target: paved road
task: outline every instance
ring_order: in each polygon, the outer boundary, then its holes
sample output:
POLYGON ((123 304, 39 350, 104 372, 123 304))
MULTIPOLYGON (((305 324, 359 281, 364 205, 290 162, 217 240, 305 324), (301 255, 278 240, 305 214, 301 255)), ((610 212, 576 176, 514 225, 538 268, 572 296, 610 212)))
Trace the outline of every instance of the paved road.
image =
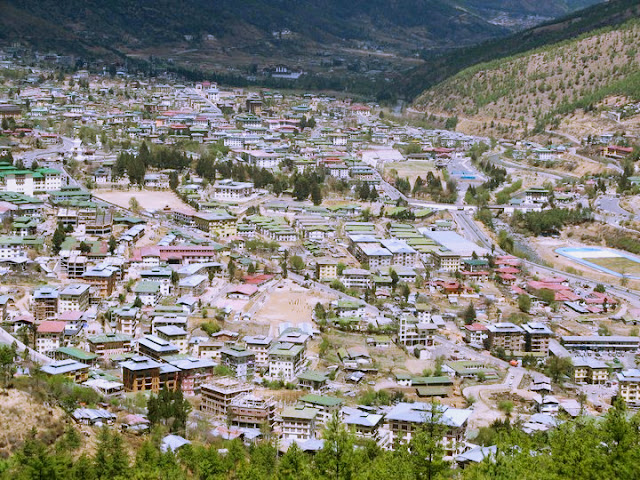
POLYGON ((618 216, 624 217, 626 219, 635 219, 636 216, 632 213, 624 209, 620 205, 620 199, 610 195, 605 195, 600 197, 596 200, 596 204, 597 208, 606 213, 612 214, 618 216))
POLYGON ((0 328, 0 342, 5 343, 9 345, 16 343, 18 352, 21 353, 27 348, 29 352, 29 356, 32 361, 40 364, 45 365, 53 362, 53 359, 41 354, 34 350, 25 346, 21 341, 12 336, 12 335, 2 328, 0 328))

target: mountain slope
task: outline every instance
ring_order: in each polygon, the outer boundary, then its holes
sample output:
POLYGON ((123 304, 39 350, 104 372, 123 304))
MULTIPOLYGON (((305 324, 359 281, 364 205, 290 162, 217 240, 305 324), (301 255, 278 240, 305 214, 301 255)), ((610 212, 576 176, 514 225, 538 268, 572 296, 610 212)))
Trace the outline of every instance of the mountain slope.
MULTIPOLYGON (((615 26, 640 15, 640 6, 637 0, 613 0, 578 11, 554 21, 548 22, 501 39, 489 41, 480 45, 449 51, 439 55, 426 57, 426 63, 416 68, 396 82, 396 88, 406 98, 415 98, 425 90, 443 81, 470 66, 522 53, 540 47, 576 37, 599 28, 615 26)), ((506 0, 494 0, 501 3, 506 0)))
POLYGON ((581 108, 590 109, 608 95, 623 95, 640 101, 640 19, 633 19, 615 28, 608 27, 585 34, 576 39, 552 44, 514 56, 477 65, 467 69, 427 91, 416 100, 415 104, 417 109, 440 114, 462 116, 486 127, 490 126, 487 132, 493 134, 510 133, 517 130, 529 130, 540 131, 550 124, 558 124, 560 116, 581 108))
POLYGON ((56 49, 59 41, 63 46, 87 49, 99 47, 132 50, 140 48, 184 44, 186 35, 196 47, 203 37, 210 35, 230 45, 260 40, 273 40, 273 31, 291 30, 303 41, 331 44, 354 40, 369 41, 417 49, 470 44, 509 33, 511 29, 521 27, 521 23, 502 25, 494 19, 502 14, 515 18, 538 17, 542 19, 552 18, 571 10, 595 3, 600 0, 416 0, 324 0, 320 1, 298 0, 187 0, 178 2, 170 0, 4 0, 0 5, 0 40, 11 41, 24 39, 41 48, 56 49))

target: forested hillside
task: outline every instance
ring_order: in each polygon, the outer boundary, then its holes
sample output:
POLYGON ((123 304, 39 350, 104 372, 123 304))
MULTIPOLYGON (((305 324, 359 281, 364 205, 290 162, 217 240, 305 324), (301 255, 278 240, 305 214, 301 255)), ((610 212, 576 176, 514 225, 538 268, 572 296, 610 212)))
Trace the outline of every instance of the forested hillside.
POLYGON ((287 49, 287 38, 299 45, 345 45, 352 40, 372 42, 384 48, 422 49, 427 48, 468 45, 507 34, 511 31, 523 28, 534 18, 540 21, 553 18, 601 0, 543 0, 538 2, 494 0, 487 2, 476 0, 356 0, 348 2, 333 0, 318 2, 291 0, 274 0, 267 2, 252 0, 188 0, 180 2, 165 0, 105 0, 70 0, 62 2, 55 0, 6 0, 0 3, 0 40, 8 42, 23 40, 42 48, 71 50, 82 54, 91 51, 104 53, 114 49, 128 51, 143 48, 162 48, 182 46, 202 48, 210 39, 232 48, 262 41, 282 42, 281 32, 288 32, 279 48, 287 49), (503 25, 495 19, 511 18, 503 25))
POLYGON ((546 127, 555 125, 562 115, 579 108, 591 109, 601 100, 609 95, 621 95, 640 100, 640 20, 631 20, 621 26, 598 30, 575 39, 543 47, 512 57, 478 65, 465 70, 426 92, 416 100, 417 108, 427 111, 467 117, 486 126, 496 127, 499 133, 510 133, 517 130, 541 131, 546 127))
POLYGON ((176 480, 188 479, 211 480, 235 479, 240 480, 424 480, 456 479, 465 480, 574 480, 631 480, 637 478, 637 466, 640 459, 640 417, 630 415, 621 404, 617 404, 600 420, 583 417, 566 421, 553 430, 529 435, 522 433, 516 421, 497 421, 493 426, 482 429, 476 441, 483 445, 496 445, 496 451, 479 464, 472 464, 464 469, 452 469, 451 464, 444 460, 440 442, 443 428, 430 421, 414 435, 408 446, 395 447, 395 451, 382 450, 372 442, 360 442, 336 420, 330 421, 324 433, 324 446, 315 454, 304 453, 299 447, 293 446, 283 455, 279 455, 276 442, 267 440, 246 448, 239 440, 203 444, 197 441, 180 449, 176 454, 159 450, 161 429, 142 441, 139 437, 127 437, 106 428, 99 432, 95 448, 88 452, 83 437, 70 426, 54 445, 44 444, 35 431, 18 452, 7 460, 0 460, 0 480, 84 480, 155 479, 176 480))

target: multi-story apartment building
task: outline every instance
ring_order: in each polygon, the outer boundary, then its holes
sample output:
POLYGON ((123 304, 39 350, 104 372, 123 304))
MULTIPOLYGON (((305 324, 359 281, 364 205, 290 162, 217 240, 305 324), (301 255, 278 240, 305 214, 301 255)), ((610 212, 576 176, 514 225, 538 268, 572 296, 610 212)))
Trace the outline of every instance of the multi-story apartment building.
POLYGON ((275 419, 275 412, 276 404, 274 400, 270 398, 263 398, 252 393, 247 393, 236 396, 231 402, 228 408, 228 414, 231 425, 243 428, 260 428, 264 426, 272 427, 275 419))
POLYGON ((121 363, 123 382, 125 390, 130 392, 149 391, 153 393, 157 393, 165 387, 170 390, 176 390, 179 383, 179 377, 180 369, 172 365, 158 362, 152 359, 142 356, 138 356, 121 363))
POLYGON ((119 271, 118 267, 106 265, 100 265, 86 270, 82 277, 85 281, 89 282, 98 296, 103 297, 107 297, 111 295, 115 289, 119 271))
POLYGON ((314 408, 298 405, 284 408, 280 415, 280 421, 281 439, 285 441, 305 441, 315 438, 316 434, 316 419, 318 415, 318 410, 314 408))
POLYGON ((232 401, 240 395, 247 394, 253 391, 253 387, 236 379, 227 377, 223 377, 214 380, 207 384, 201 385, 201 399, 200 410, 211 413, 214 415, 226 417, 232 401))
POLYGON ((343 402, 342 400, 336 397, 313 394, 308 394, 298 399, 304 406, 313 408, 318 411, 316 418, 316 425, 323 426, 329 421, 333 414, 339 412, 343 402))
POLYGON ((90 300, 90 286, 87 284, 74 284, 64 287, 60 292, 58 298, 58 312, 63 313, 69 311, 80 311, 84 312, 88 309, 90 300))
POLYGON ((269 350, 273 341, 273 338, 265 335, 252 335, 250 336, 245 336, 243 339, 247 349, 255 353, 255 367, 258 369, 266 369, 269 365, 269 350))
POLYGON ((625 370, 617 374, 618 384, 618 396, 624 400, 627 404, 635 406, 640 405, 640 370, 636 369, 631 369, 629 370, 625 370))
POLYGON ((489 350, 494 350, 500 348, 510 352, 524 352, 524 331, 521 327, 509 322, 504 322, 502 323, 488 325, 488 335, 486 340, 485 338, 485 347, 489 350))
POLYGON ((543 324, 538 322, 530 322, 522 325, 525 335, 525 351, 527 352, 542 353, 547 355, 549 351, 549 344, 550 340, 553 336, 553 332, 550 328, 543 324))
POLYGON ((389 251, 392 254, 391 265, 398 265, 406 267, 413 267, 416 263, 418 256, 417 251, 407 244, 404 240, 392 239, 384 239, 380 241, 381 245, 389 251))
POLYGON ((401 315, 399 320, 398 339, 398 344, 408 347, 422 346, 426 347, 434 345, 434 336, 438 329, 436 324, 429 322, 422 322, 412 315, 401 315))
POLYGON ((290 382, 294 381, 304 362, 305 346, 303 345, 286 342, 278 342, 270 348, 268 355, 268 363, 269 369, 268 374, 270 378, 290 382))
POLYGON ((184 329, 177 326, 170 325, 168 326, 158 327, 156 330, 156 334, 159 338, 169 342, 173 345, 178 348, 180 354, 187 354, 189 349, 188 336, 188 332, 184 329))
POLYGON ((255 368, 255 353, 239 345, 234 345, 221 349, 221 363, 230 368, 233 372, 235 377, 242 379, 246 379, 254 374, 255 368))
POLYGON ((132 351, 132 338, 131 336, 119 333, 108 333, 88 337, 87 341, 88 341, 90 351, 102 358, 109 358, 116 355, 121 355, 132 351))
POLYGON ((63 321, 44 321, 37 326, 36 335, 36 350, 42 354, 53 358, 57 349, 63 345, 64 337, 64 331, 67 323, 63 321))
POLYGON ((55 318, 58 312, 58 302, 59 292, 56 288, 48 286, 43 286, 36 289, 33 293, 33 312, 35 321, 39 322, 50 319, 55 318))
POLYGON ((135 307, 132 305, 126 305, 119 308, 115 308, 112 312, 112 320, 115 324, 117 332, 128 336, 135 337, 138 324, 139 312, 139 308, 135 307))
POLYGON ((605 384, 609 379, 610 374, 608 365, 603 361, 592 358, 575 357, 577 358, 572 358, 573 372, 573 378, 576 383, 605 384))

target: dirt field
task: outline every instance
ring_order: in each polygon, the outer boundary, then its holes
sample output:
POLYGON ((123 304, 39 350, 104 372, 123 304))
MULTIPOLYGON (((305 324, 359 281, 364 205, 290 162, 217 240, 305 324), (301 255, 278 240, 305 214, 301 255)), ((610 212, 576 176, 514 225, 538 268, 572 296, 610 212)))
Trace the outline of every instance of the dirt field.
POLYGON ((167 206, 172 209, 178 209, 187 211, 191 213, 196 212, 193 208, 183 202, 171 191, 149 191, 145 190, 139 191, 116 191, 106 190, 102 191, 97 190, 92 193, 97 198, 124 208, 129 208, 129 203, 131 198, 136 198, 141 208, 150 211, 155 211, 160 210, 167 206))
POLYGON ((428 172, 434 172, 434 163, 429 160, 413 160, 413 161, 385 163, 385 174, 392 169, 394 169, 398 172, 398 176, 402 178, 408 177, 412 186, 419 175, 424 180, 428 172))
POLYGON ((311 291, 300 286, 289 280, 285 280, 257 299, 255 301, 260 303, 249 307, 250 310, 257 308, 253 317, 254 321, 261 323, 269 323, 272 335, 277 334, 278 325, 284 322, 289 322, 294 325, 307 322, 311 322, 313 309, 318 302, 327 303, 334 299, 328 295, 311 291))

